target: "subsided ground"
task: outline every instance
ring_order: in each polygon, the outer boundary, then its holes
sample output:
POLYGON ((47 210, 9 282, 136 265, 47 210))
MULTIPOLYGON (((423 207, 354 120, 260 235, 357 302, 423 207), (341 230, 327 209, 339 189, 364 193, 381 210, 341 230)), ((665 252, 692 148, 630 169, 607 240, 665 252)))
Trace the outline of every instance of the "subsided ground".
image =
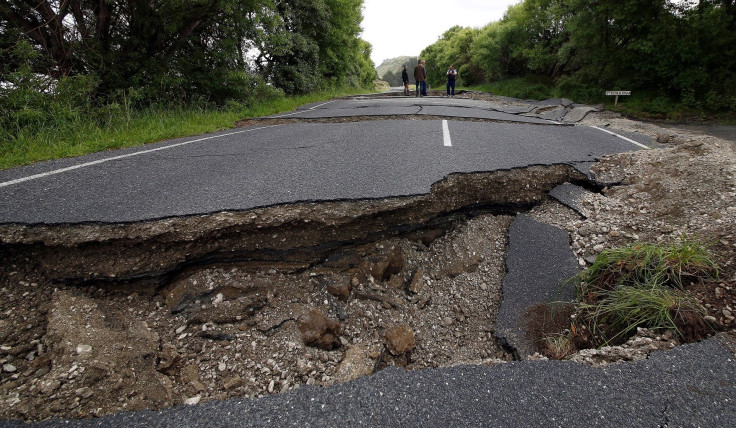
MULTIPOLYGON (((589 114, 582 123, 619 130, 645 133, 660 142, 664 148, 606 156, 593 166, 594 182, 568 166, 534 167, 493 173, 452 176, 434 185, 430 195, 374 201, 292 205, 191 219, 177 219, 125 226, 36 227, 2 226, 0 288, 7 298, 0 302, 0 362, 0 418, 30 420, 100 416, 124 410, 159 408, 231 397, 260 397, 310 385, 334 385, 393 365, 413 369, 471 364, 501 364, 514 358, 494 337, 494 321, 501 302, 509 224, 519 212, 565 231, 581 267, 589 263, 604 249, 636 242, 674 241, 684 234, 708 243, 722 266, 720 280, 690 285, 722 331, 733 331, 736 302, 736 206, 736 143, 696 133, 667 130, 603 112, 589 114), (568 181, 588 187, 577 212, 548 195, 553 188, 568 181)), ((655 335, 626 346, 576 355, 572 358, 591 365, 645 357, 654 349, 666 349, 678 344, 672 335, 655 335)))

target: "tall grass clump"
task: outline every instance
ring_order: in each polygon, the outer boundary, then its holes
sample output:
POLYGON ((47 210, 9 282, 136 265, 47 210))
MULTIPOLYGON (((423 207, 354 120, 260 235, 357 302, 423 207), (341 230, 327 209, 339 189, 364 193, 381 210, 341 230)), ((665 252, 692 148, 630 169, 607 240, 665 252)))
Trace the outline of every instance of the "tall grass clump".
POLYGON ((684 289, 688 281, 718 279, 718 265, 705 246, 683 237, 679 242, 671 245, 635 244, 622 248, 611 249, 603 251, 592 266, 577 276, 579 304, 578 319, 587 321, 591 331, 605 343, 629 337, 639 327, 654 329, 672 329, 681 334, 680 325, 693 322, 703 324, 702 320, 707 314, 701 304, 684 289))

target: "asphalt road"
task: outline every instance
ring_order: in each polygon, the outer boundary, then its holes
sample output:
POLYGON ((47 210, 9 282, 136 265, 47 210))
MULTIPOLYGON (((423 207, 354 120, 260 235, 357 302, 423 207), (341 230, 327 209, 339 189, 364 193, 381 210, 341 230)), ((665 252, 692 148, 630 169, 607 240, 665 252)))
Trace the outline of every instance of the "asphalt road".
MULTIPOLYGON (((515 362, 490 366, 464 366, 408 372, 398 368, 388 368, 370 377, 327 388, 308 387, 258 400, 231 399, 192 406, 183 406, 159 412, 151 411, 118 414, 100 419, 76 421, 48 421, 33 425, 45 427, 208 427, 403 427, 732 427, 736 426, 736 373, 733 354, 723 346, 718 337, 700 343, 681 346, 668 352, 655 352, 648 360, 594 368, 570 362, 556 361, 515 362)), ((0 422, 0 426, 27 426, 20 422, 0 422)))
POLYGON ((451 173, 473 172, 562 163, 574 164, 584 171, 586 164, 605 154, 642 149, 631 142, 651 144, 645 136, 627 134, 631 141, 585 126, 562 126, 556 122, 522 115, 529 107, 494 104, 482 101, 436 98, 391 98, 382 100, 342 100, 306 106, 297 111, 280 115, 292 118, 385 115, 394 116, 397 120, 375 120, 347 123, 295 123, 234 129, 206 135, 162 142, 141 147, 41 163, 0 172, 0 223, 49 224, 92 222, 130 222, 253 208, 300 201, 346 200, 411 195, 427 193, 431 185, 451 173), (398 120, 408 115, 416 115, 418 110, 445 115, 448 120, 398 120), (458 120, 470 117, 485 117, 489 121, 477 122, 458 120))
MULTIPOLYGON (((450 173, 488 171, 542 164, 569 163, 581 169, 604 154, 641 149, 637 144, 652 144, 645 137, 627 134, 628 140, 586 126, 561 126, 559 122, 526 116, 532 107, 452 99, 405 99, 349 100, 314 104, 282 117, 310 117, 396 115, 395 119, 345 123, 303 123, 236 129, 131 149, 47 162, 0 172, 0 223, 123 222, 251 208, 289 202, 388 197, 429 192, 430 185, 450 173), (446 115, 448 120, 400 120, 404 115, 446 115), (458 118, 485 117, 487 122, 467 122, 458 118)), ((328 388, 303 387, 295 391, 258 400, 233 399, 165 410, 122 413, 95 420, 42 422, 38 426, 217 427, 246 426, 443 426, 556 427, 685 426, 736 427, 736 374, 732 340, 718 337, 653 355, 647 360, 599 369, 562 361, 516 362, 491 366, 464 366, 408 372, 391 367, 369 377, 328 388)), ((555 237, 537 225, 525 226, 521 221, 513 241, 534 247, 541 237, 555 237)), ((524 250, 511 252, 508 268, 525 271, 539 256, 524 250)), ((567 237, 562 234, 555 242, 537 249, 567 257, 567 237)), ((0 421, 0 426, 27 426, 17 422, 0 421)))

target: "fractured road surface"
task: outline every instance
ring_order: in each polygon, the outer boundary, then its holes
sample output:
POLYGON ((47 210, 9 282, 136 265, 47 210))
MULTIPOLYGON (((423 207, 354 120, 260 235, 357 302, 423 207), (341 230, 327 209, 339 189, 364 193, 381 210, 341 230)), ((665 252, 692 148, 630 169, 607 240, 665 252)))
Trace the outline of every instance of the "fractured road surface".
POLYGON ((587 164, 606 154, 639 149, 637 143, 652 144, 646 137, 628 135, 628 141, 590 127, 580 126, 559 126, 557 122, 525 116, 531 107, 496 105, 486 101, 432 98, 391 98, 383 100, 340 100, 312 105, 282 116, 296 119, 374 115, 395 116, 426 114, 447 116, 447 120, 372 120, 348 123, 296 123, 257 126, 152 144, 142 147, 41 163, 0 172, 0 223, 45 224, 100 222, 114 223, 242 210, 300 201, 349 200, 423 194, 428 192, 431 185, 449 174, 512 169, 531 165, 572 164, 585 173, 587 164), (480 117, 488 121, 476 122, 460 119, 480 117))
MULTIPOLYGON (((584 173, 594 160, 606 154, 635 150, 652 143, 646 137, 628 134, 613 135, 593 127, 561 125, 585 114, 587 107, 558 103, 491 102, 455 99, 397 97, 379 100, 365 98, 317 103, 277 117, 295 122, 248 127, 78 158, 58 160, 0 172, 0 223, 45 224, 93 222, 131 222, 253 208, 300 201, 348 200, 422 194, 429 192, 430 186, 450 174, 514 169, 535 165, 570 164, 584 173), (393 120, 363 120, 346 123, 309 123, 309 119, 394 116, 393 120), (399 120, 423 116, 431 116, 426 120, 399 120)), ((95 420, 42 422, 40 426, 430 426, 457 424, 476 426, 735 426, 736 422, 733 356, 723 336, 684 346, 667 353, 655 353, 649 360, 598 369, 562 361, 516 362, 489 367, 467 366, 407 372, 392 367, 369 377, 328 388, 304 388, 259 400, 232 399, 166 410, 123 413, 95 420)), ((527 264, 508 263, 509 269, 527 269, 527 264)), ((512 243, 531 241, 523 234, 512 243)), ((0 425, 15 426, 16 422, 0 421, 0 425)))

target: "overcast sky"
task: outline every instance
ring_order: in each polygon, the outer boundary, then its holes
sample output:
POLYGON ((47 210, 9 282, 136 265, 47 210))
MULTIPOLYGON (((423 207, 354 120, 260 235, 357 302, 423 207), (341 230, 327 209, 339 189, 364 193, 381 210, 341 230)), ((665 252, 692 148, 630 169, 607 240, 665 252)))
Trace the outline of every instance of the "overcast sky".
POLYGON ((377 67, 386 59, 402 56, 418 56, 421 50, 435 42, 446 30, 456 25, 467 27, 481 27, 491 22, 500 20, 509 6, 517 3, 521 0, 447 0, 443 1, 429 0, 414 2, 405 2, 398 0, 364 0, 363 21, 362 26, 363 32, 361 37, 373 46, 371 57, 377 67))

